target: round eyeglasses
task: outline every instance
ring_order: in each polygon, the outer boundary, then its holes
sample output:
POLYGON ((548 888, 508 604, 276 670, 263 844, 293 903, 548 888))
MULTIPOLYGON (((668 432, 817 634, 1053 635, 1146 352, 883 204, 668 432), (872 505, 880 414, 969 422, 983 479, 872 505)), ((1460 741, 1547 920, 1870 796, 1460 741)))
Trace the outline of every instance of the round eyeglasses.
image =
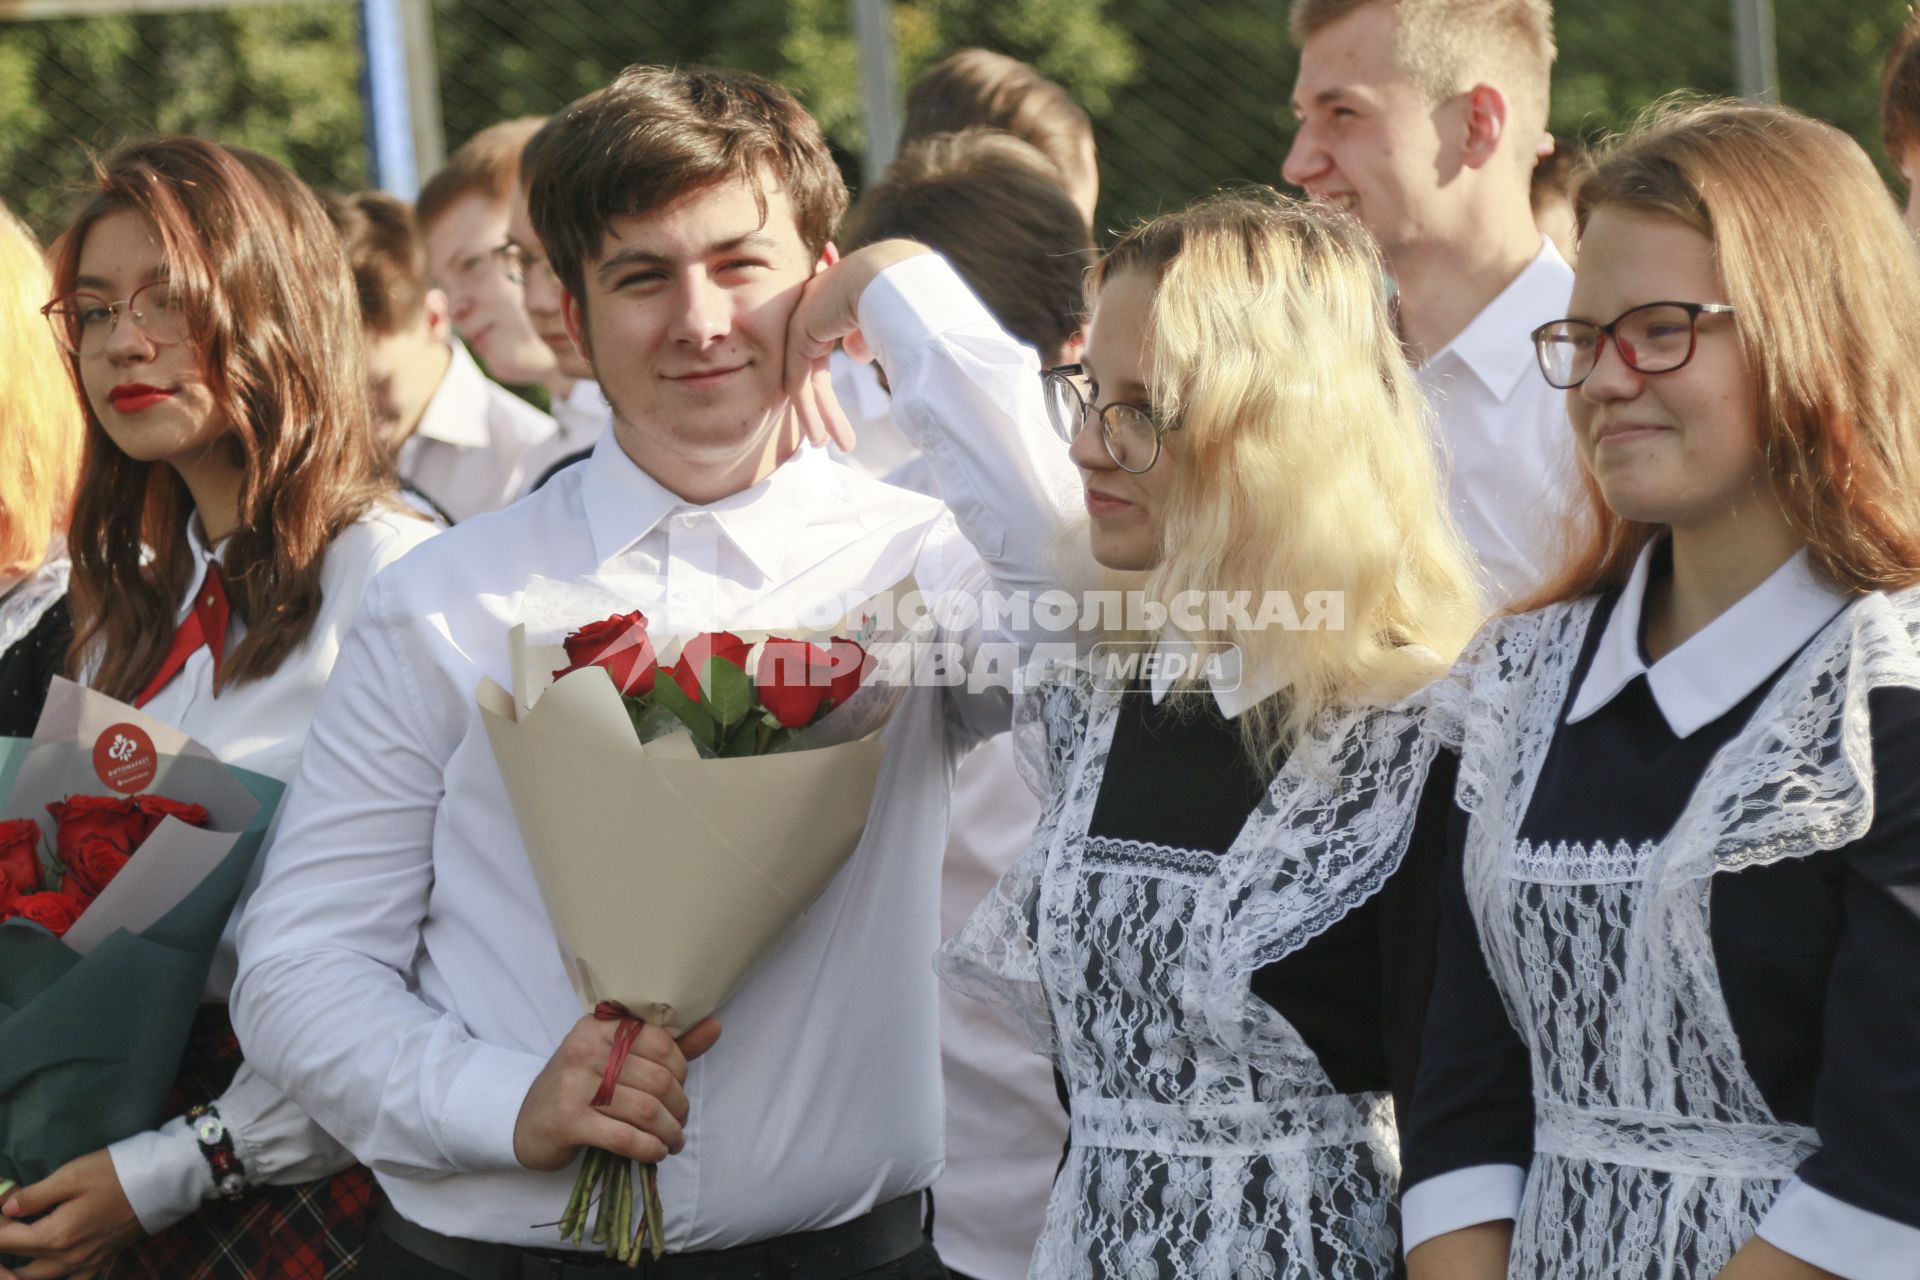
POLYGON ((139 287, 127 300, 111 301, 92 293, 76 292, 51 300, 40 309, 61 346, 71 354, 88 358, 102 353, 123 316, 129 318, 136 329, 156 346, 178 345, 190 338, 190 322, 184 297, 168 281, 158 280, 139 287))
POLYGON ((1078 433, 1090 415, 1098 415, 1102 441, 1108 455, 1120 469, 1136 475, 1150 470, 1160 456, 1164 434, 1172 428, 1140 405, 1117 401, 1103 406, 1094 406, 1085 389, 1088 381, 1083 366, 1077 363, 1047 368, 1042 374, 1048 411, 1053 426, 1069 443, 1078 433))
POLYGON ((1559 389, 1577 388, 1590 376, 1607 341, 1611 338, 1624 365, 1645 375, 1672 372, 1689 363, 1696 348, 1698 318, 1702 315, 1733 315, 1732 305, 1664 301, 1633 307, 1605 325, 1567 318, 1550 322, 1531 331, 1539 366, 1548 384, 1559 389))
POLYGON ((540 275, 546 283, 557 283, 557 278, 547 257, 530 255, 520 244, 508 241, 494 248, 491 253, 510 283, 523 286, 530 275, 540 275))

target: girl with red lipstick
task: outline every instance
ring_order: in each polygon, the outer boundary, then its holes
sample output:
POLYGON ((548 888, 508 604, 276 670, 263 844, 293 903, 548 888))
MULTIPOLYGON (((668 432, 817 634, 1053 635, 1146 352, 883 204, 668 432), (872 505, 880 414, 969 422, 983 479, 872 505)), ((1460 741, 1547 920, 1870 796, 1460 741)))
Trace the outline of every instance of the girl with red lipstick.
POLYGON ((1397 1272, 1395 1114, 1410 1092, 1430 969, 1438 856, 1453 771, 1404 699, 1443 671, 1481 618, 1465 553, 1445 513, 1427 423, 1379 293, 1376 251, 1352 220, 1268 193, 1219 197, 1131 231, 1092 272, 1090 335, 1080 363, 1044 374, 1084 482, 1093 557, 1169 610, 1166 630, 1140 638, 1154 669, 1130 678, 1095 660, 1031 694, 1015 718, 1015 740, 1044 809, 1031 845, 940 957, 949 983, 1003 1008, 1057 1066, 1072 1133, 1032 1264, 1032 1276, 1388 1280, 1397 1272), (1339 624, 1266 624, 1320 591, 1342 599, 1339 624))
POLYGON ((1774 106, 1708 103, 1665 107, 1596 159, 1574 188, 1581 250, 1569 317, 1534 331, 1540 373, 1564 390, 1585 480, 1576 556, 1535 608, 1492 623, 1444 691, 1440 721, 1462 745, 1435 987, 1407 1144, 1404 1213, 1415 1280, 1554 1276, 1569 1280, 1886 1280, 1913 1276, 1920 1253, 1920 608, 1919 264, 1868 157, 1838 130, 1774 106))
MULTIPOLYGON (((282 165, 251 152, 175 136, 123 146, 99 167, 93 190, 58 244, 48 319, 82 393, 87 433, 71 529, 74 678, 179 727, 229 763, 289 780, 322 686, 370 577, 433 532, 398 502, 371 425, 357 302, 345 255, 318 200, 282 165)), ((230 931, 213 971, 176 1090, 182 1116, 76 1161, 0 1202, 0 1255, 27 1258, 22 1277, 334 1277, 354 1265, 371 1180, 323 1130, 243 1062, 224 1013, 234 963, 230 931)))

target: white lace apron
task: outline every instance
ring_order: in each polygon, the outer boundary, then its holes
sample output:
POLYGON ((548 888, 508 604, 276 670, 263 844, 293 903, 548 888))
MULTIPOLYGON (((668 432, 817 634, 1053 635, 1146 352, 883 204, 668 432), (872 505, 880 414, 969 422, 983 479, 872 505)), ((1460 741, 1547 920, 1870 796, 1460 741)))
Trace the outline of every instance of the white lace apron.
POLYGON ((1668 836, 1639 845, 1537 847, 1517 836, 1564 705, 1595 602, 1582 601, 1495 623, 1476 643, 1443 703, 1442 719, 1463 736, 1459 801, 1471 817, 1466 849, 1466 887, 1490 971, 1530 1053, 1535 1107, 1535 1152, 1515 1230, 1510 1274, 1543 1280, 1690 1280, 1714 1274, 1749 1237, 1785 1182, 1819 1145, 1811 1128, 1777 1121, 1745 1067, 1720 987, 1709 926, 1709 891, 1714 874, 1840 847, 1866 833, 1874 801, 1866 694, 1876 686, 1920 684, 1913 634, 1920 630, 1920 607, 1905 593, 1857 600, 1816 637, 1770 690, 1748 724, 1716 754, 1668 836))
POLYGON ((1397 1255, 1398 1144, 1387 1094, 1339 1094, 1298 1032, 1249 989, 1253 972, 1298 948, 1376 892, 1401 862, 1435 744, 1404 710, 1327 717, 1282 769, 1228 852, 1218 855, 1087 835, 1120 708, 1115 695, 1091 693, 1084 681, 1052 686, 1022 701, 1014 730, 1022 764, 1048 801, 1031 846, 940 956, 943 976, 957 988, 1000 1007, 1065 1076, 1071 1099, 1071 1145, 1030 1270, 1034 1277, 1131 1280, 1171 1277, 1386 1280, 1397 1255))
POLYGON ((50 549, 45 561, 10 589, 0 593, 0 654, 4 654, 33 630, 50 607, 68 593, 71 563, 66 558, 64 543, 57 541, 50 549))

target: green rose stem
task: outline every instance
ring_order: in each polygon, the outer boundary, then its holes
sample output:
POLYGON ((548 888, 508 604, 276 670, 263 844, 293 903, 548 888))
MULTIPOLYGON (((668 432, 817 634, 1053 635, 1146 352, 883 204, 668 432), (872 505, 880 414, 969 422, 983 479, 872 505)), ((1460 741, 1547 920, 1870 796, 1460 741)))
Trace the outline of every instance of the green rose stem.
MULTIPOLYGON (((643 1248, 655 1261, 664 1254, 664 1217, 657 1188, 656 1166, 641 1164, 637 1194, 632 1160, 591 1148, 585 1157, 559 1224, 563 1240, 582 1241, 590 1211, 593 1219, 590 1243, 602 1246, 608 1256, 637 1267, 643 1248)), ((602 1107, 611 1101, 620 1068, 645 1025, 616 1003, 603 1001, 593 1010, 597 1020, 619 1022, 601 1085, 591 1104, 602 1107)))

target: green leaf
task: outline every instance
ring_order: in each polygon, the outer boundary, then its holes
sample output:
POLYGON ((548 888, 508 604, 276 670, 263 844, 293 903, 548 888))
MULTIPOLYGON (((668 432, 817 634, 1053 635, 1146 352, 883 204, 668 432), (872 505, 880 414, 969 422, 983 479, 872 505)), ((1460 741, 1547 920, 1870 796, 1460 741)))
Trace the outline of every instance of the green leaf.
MULTIPOLYGON (((658 700, 648 696, 628 696, 623 701, 639 741, 644 744, 663 736, 683 724, 681 718, 658 700)), ((663 671, 658 679, 671 684, 671 678, 663 671)))
POLYGON ((709 657, 702 684, 707 711, 722 725, 733 726, 743 720, 752 709, 754 700, 751 681, 743 669, 724 659, 709 657))
POLYGON ((710 753, 715 749, 720 739, 719 726, 701 704, 693 702, 667 673, 663 672, 655 682, 653 698, 690 730, 697 744, 710 753))
POLYGON ((718 754, 724 758, 739 758, 752 756, 758 754, 757 725, 750 723, 738 727, 726 741, 718 754))

